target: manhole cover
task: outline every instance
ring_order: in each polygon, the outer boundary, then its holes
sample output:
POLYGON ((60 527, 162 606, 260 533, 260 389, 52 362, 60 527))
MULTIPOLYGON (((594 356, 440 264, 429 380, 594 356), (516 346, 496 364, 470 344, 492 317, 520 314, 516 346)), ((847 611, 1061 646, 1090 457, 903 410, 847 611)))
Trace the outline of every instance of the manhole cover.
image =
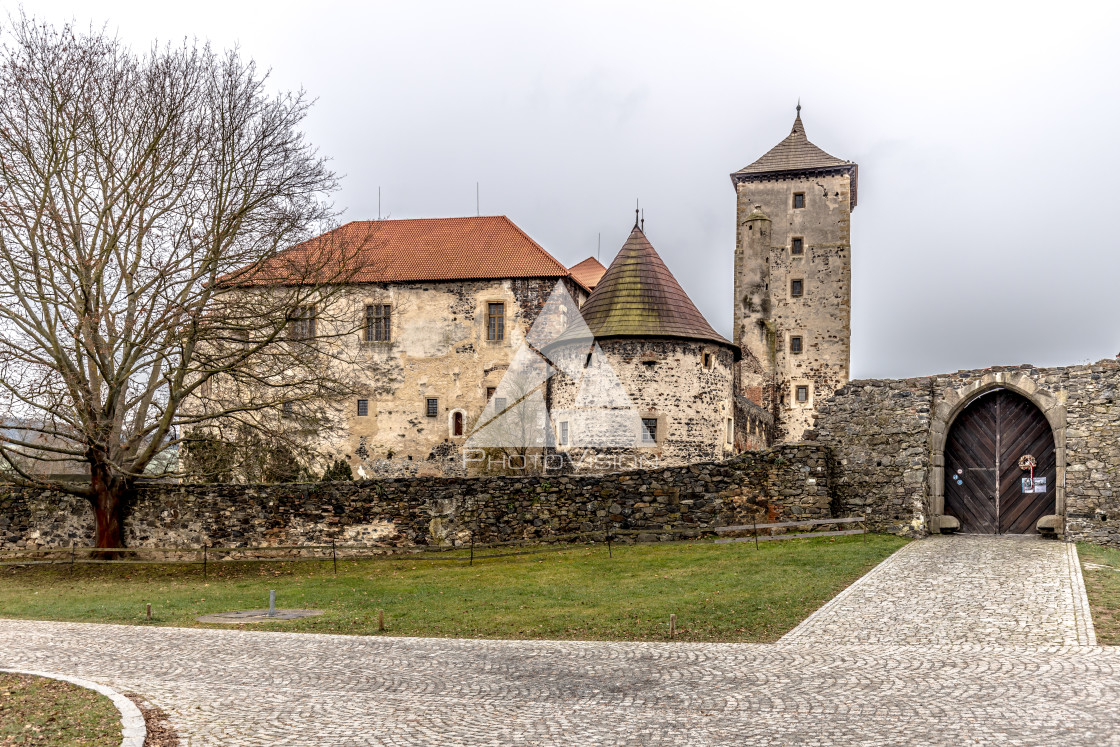
POLYGON ((297 619, 324 614, 322 610, 312 609, 276 609, 271 617, 268 609, 259 609, 210 614, 198 617, 197 621, 205 623, 250 623, 297 619))

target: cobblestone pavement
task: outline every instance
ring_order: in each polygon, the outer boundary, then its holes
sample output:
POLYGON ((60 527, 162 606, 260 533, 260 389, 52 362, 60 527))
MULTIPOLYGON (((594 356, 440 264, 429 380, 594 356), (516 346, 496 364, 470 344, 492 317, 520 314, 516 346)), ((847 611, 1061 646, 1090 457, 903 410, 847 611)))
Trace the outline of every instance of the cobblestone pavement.
POLYGON ((1040 646, 1096 644, 1075 545, 1031 536, 939 535, 906 545, 787 634, 782 642, 821 642, 958 645, 963 643, 1040 646))
MULTIPOLYGON (((906 611, 901 627, 906 645, 887 641, 892 626, 858 605, 889 601, 880 614, 901 615, 904 593, 885 582, 893 574, 911 584, 914 605, 937 605, 926 612, 956 621, 955 599, 980 604, 979 594, 928 593, 918 560, 939 539, 912 544, 838 600, 777 644, 690 644, 485 641, 336 636, 0 620, 0 662, 5 666, 60 671, 141 693, 164 710, 191 745, 464 745, 969 744, 1120 744, 1120 650, 1057 641, 1074 634, 1058 614, 1041 617, 1045 641, 1030 639, 1032 621, 987 603, 973 612, 987 633, 972 635, 965 644, 913 643, 922 624, 906 611), (838 628, 844 608, 856 615, 840 643, 820 639, 838 628), (849 643, 861 624, 878 630, 873 643, 849 643)), ((953 554, 990 552, 953 539, 940 547, 953 554)), ((938 641, 958 629, 950 622, 928 626, 938 641)), ((1037 561, 1068 572, 1062 557, 1046 553, 1037 561)), ((1023 599, 1046 611, 1048 607, 1023 590, 1023 599)), ((1017 572, 1034 573, 1025 560, 1017 572)))

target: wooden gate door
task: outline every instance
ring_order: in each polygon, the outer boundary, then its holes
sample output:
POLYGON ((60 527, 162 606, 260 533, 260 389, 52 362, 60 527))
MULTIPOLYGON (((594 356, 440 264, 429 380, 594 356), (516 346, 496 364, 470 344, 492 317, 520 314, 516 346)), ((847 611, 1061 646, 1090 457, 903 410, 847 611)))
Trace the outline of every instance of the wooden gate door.
POLYGON ((956 419, 951 427, 945 449, 945 513, 960 520, 962 533, 1019 534, 1036 533, 1036 520, 1055 511, 1056 458, 1053 435, 1045 416, 1026 398, 1009 390, 997 389, 976 399, 956 419), (1031 471, 1019 468, 1020 457, 1032 455, 1037 463, 1031 480, 1031 471))

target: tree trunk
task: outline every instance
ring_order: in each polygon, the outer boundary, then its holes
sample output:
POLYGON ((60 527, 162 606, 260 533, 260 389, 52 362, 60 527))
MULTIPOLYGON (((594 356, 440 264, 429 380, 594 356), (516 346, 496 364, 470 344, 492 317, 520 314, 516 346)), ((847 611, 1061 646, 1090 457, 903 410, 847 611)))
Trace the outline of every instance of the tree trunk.
POLYGON ((109 466, 96 459, 91 457, 90 464, 91 488, 92 492, 90 499, 95 515, 95 548, 124 548, 123 526, 125 513, 133 498, 134 488, 131 481, 114 474, 109 466))

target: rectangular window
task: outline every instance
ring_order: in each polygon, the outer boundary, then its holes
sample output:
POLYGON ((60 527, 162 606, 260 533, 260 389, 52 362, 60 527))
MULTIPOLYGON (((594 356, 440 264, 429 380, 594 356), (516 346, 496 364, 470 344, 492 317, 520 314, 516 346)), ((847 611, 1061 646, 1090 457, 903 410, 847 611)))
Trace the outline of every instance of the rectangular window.
POLYGON ((389 304, 375 304, 365 306, 365 342, 387 342, 391 341, 390 323, 391 319, 391 308, 389 304))
POLYGON ((642 418, 642 442, 648 444, 657 442, 657 427, 658 423, 656 418, 642 418))
POLYGON ((803 237, 793 237, 791 244, 791 253, 795 255, 799 255, 803 254, 804 250, 803 237))
POLYGON ((707 352, 703 352, 703 367, 709 370, 712 366, 712 360, 711 353, 707 352))
POLYGON ((793 196, 793 207, 796 209, 805 208, 805 193, 795 193, 793 196))
POLYGON ((486 387, 486 400, 488 401, 493 398, 496 391, 496 387, 486 387))
POLYGON ((798 336, 790 336, 790 342, 789 349, 792 354, 800 354, 802 351, 802 337, 798 336))
POLYGON ((809 389, 807 385, 798 385, 796 388, 796 400, 803 403, 808 401, 809 395, 809 389))
POLYGON ((292 415, 294 411, 294 407, 292 402, 284 402, 282 405, 282 416, 288 416, 292 415))
POLYGON ((487 341, 499 341, 504 340, 504 303, 488 303, 487 341))
POLYGON ((494 410, 495 413, 499 413, 503 412, 506 408, 507 404, 507 398, 501 397, 495 397, 494 400, 495 405, 494 410))
POLYGON ((368 399, 357 399, 357 415, 360 417, 364 417, 368 416, 368 399))
POLYGON ((799 279, 791 280, 791 296, 796 297, 801 297, 803 294, 803 280, 799 279))
POLYGON ((427 417, 433 418, 438 416, 438 398, 429 398, 426 400, 427 404, 427 412, 426 410, 427 417))
POLYGON ((563 420, 560 424, 560 431, 559 438, 561 446, 567 446, 569 437, 569 423, 563 420))
POLYGON ((729 418, 726 421, 726 443, 731 444, 734 442, 733 436, 734 434, 734 424, 733 419, 729 418))
POLYGON ((316 324, 317 310, 314 305, 298 307, 289 313, 288 317, 289 327, 289 338, 294 339, 310 339, 316 337, 316 324))

